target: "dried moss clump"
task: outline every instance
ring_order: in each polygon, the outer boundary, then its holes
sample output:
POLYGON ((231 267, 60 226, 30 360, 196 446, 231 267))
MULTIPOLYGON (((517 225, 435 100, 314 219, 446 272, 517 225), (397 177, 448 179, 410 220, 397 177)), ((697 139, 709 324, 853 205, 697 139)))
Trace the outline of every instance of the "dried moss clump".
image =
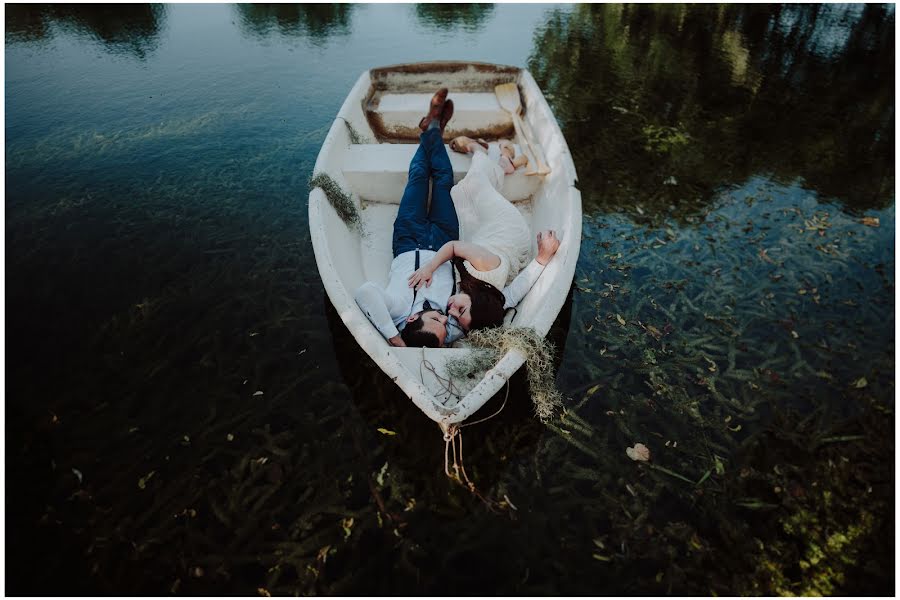
POLYGON ((516 350, 524 356, 528 379, 536 416, 545 423, 552 417, 556 409, 562 406, 562 395, 556 387, 552 368, 555 349, 552 343, 540 336, 532 327, 498 327, 473 331, 468 334, 467 341, 473 346, 482 350, 472 354, 469 358, 451 362, 447 364, 448 374, 454 375, 451 371, 471 373, 472 369, 483 371, 491 367, 493 362, 510 350, 516 350))
POLYGON ((310 192, 317 187, 322 189, 330 203, 341 218, 349 227, 354 227, 362 234, 362 221, 359 213, 350 195, 343 191, 343 189, 327 173, 319 173, 313 175, 308 182, 310 192))
POLYGON ((352 124, 347 120, 341 117, 347 127, 351 143, 356 145, 369 143, 369 139, 354 128, 352 124))
POLYGON ((499 357, 495 350, 484 348, 478 348, 462 357, 452 359, 447 362, 445 366, 447 374, 454 379, 474 378, 489 369, 496 361, 499 357))

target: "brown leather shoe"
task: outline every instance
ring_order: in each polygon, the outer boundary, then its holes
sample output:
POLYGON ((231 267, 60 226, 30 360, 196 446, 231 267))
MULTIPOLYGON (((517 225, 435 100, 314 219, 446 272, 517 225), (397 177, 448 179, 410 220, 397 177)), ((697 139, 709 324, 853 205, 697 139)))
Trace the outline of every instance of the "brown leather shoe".
POLYGON ((448 93, 449 93, 448 88, 443 87, 438 89, 431 99, 429 111, 426 116, 420 120, 419 127, 423 132, 426 131, 428 126, 432 119, 437 119, 441 117, 448 93))
POLYGON ((441 113, 439 124, 442 135, 447 124, 453 115, 454 109, 454 104, 452 100, 448 99, 444 104, 443 109, 441 113))

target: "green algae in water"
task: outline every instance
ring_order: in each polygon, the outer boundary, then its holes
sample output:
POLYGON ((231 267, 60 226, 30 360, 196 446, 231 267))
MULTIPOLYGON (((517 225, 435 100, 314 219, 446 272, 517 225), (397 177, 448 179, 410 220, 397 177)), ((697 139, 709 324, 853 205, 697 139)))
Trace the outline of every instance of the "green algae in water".
POLYGON ((351 196, 344 191, 337 182, 326 173, 313 174, 308 183, 310 192, 317 187, 321 188, 325 194, 329 202, 341 218, 348 226, 356 229, 362 234, 362 223, 361 218, 351 196))

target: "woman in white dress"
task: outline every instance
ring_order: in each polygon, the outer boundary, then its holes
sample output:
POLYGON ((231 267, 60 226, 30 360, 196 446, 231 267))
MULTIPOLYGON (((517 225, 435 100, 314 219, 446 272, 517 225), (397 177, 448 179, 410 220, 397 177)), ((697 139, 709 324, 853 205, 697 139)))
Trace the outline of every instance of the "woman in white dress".
MULTIPOLYGON (((430 286, 431 274, 444 262, 452 259, 460 273, 460 293, 449 297, 447 313, 458 321, 464 331, 502 325, 507 300, 502 292, 530 262, 532 252, 531 231, 523 216, 500 192, 506 175, 527 164, 527 156, 517 156, 515 146, 506 139, 494 144, 461 136, 451 141, 450 148, 455 151, 473 154, 472 163, 465 177, 451 189, 450 193, 459 221, 459 241, 448 242, 409 278, 410 287, 430 286)), ((529 267, 542 270, 559 246, 554 231, 538 233, 538 255, 529 267)))

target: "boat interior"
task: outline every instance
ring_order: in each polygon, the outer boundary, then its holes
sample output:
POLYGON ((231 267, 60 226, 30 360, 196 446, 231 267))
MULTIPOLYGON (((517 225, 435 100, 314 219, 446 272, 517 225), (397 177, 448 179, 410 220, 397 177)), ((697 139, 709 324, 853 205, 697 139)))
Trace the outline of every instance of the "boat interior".
MULTIPOLYGON (((335 211, 325 207, 318 212, 322 233, 311 230, 315 244, 327 245, 327 255, 317 250, 320 272, 331 299, 362 347, 375 359, 390 348, 354 304, 352 293, 367 280, 386 285, 392 258, 391 248, 392 228, 407 179, 408 166, 417 148, 420 121, 436 88, 447 86, 455 111, 443 134, 445 144, 460 134, 492 141, 507 138, 529 157, 529 164, 506 177, 501 193, 524 215, 533 232, 554 228, 562 243, 556 257, 514 313, 507 316, 514 324, 532 326, 542 335, 546 335, 568 291, 580 241, 580 195, 575 187, 574 164, 551 111, 529 73, 518 68, 474 63, 425 63, 373 69, 363 74, 352 89, 326 139, 314 172, 326 172, 350 195, 361 216, 361 228, 347 227, 335 211), (515 82, 521 95, 522 117, 533 144, 518 136, 511 114, 501 105, 494 87, 515 82), (549 174, 535 175, 533 146, 537 146, 550 169, 549 174), (565 278, 564 290, 557 284, 565 278)), ((437 402, 448 408, 469 390, 459 390, 453 395, 443 395, 439 382, 420 373, 424 357, 438 370, 450 359, 468 351, 462 339, 449 349, 389 349, 416 381, 420 379, 437 402)), ((466 175, 472 156, 452 151, 447 145, 456 183, 466 175)), ((498 377, 509 377, 522 362, 512 361, 509 374, 498 373, 498 377)), ((496 391, 502 383, 491 382, 488 387, 496 391)))

